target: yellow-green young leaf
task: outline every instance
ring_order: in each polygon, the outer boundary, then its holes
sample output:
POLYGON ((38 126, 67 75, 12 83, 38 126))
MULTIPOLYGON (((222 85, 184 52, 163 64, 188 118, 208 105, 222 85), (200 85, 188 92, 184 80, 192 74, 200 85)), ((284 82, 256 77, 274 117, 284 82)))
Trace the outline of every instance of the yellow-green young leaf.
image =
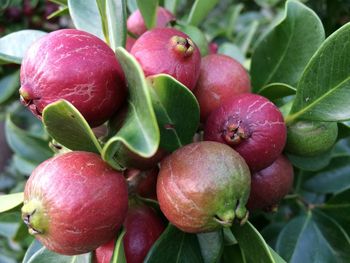
POLYGON ((113 254, 111 261, 111 263, 126 263, 125 252, 124 253, 123 239, 125 235, 126 231, 124 228, 119 235, 116 244, 115 242, 115 246, 113 254))
POLYGON ((202 21, 215 6, 219 1, 220 0, 196 0, 193 5, 190 12, 187 23, 191 25, 198 26, 202 21))
POLYGON ((153 28, 156 24, 157 14, 158 0, 146 0, 148 1, 142 0, 137 0, 137 5, 142 15, 145 22, 146 27, 149 29, 153 28))
POLYGON ((96 3, 99 11, 101 23, 103 35, 104 35, 104 38, 107 44, 110 45, 109 35, 108 20, 106 13, 106 1, 108 0, 96 0, 96 3))
POLYGON ((10 210, 18 206, 23 203, 24 196, 22 191, 21 193, 10 194, 4 195, 0 195, 0 213, 10 210))

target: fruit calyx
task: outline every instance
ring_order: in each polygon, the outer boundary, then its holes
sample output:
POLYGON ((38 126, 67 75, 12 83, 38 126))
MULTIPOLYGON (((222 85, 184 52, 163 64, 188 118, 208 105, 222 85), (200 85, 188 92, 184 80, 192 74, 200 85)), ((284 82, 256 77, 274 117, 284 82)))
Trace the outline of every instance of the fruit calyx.
POLYGON ((218 223, 224 227, 230 227, 232 224, 235 217, 235 213, 232 209, 221 214, 218 214, 214 215, 213 219, 218 223))
POLYGON ((237 119, 233 117, 229 117, 224 124, 221 132, 223 140, 229 145, 231 145, 231 146, 240 144, 245 139, 249 138, 250 134, 249 129, 243 124, 241 120, 237 120, 237 119))
POLYGON ((171 38, 170 40, 171 46, 176 53, 181 55, 185 57, 188 57, 192 55, 194 51, 195 47, 194 43, 193 42, 190 38, 185 38, 180 36, 176 36, 176 35, 172 37, 171 38))
POLYGON ((29 233, 33 235, 41 234, 45 234, 45 233, 48 229, 48 220, 45 214, 44 208, 41 201, 40 201, 36 199, 33 199, 27 202, 26 202, 22 208, 22 218, 24 222, 28 227, 29 229, 29 233))
POLYGON ((38 98, 33 98, 31 95, 29 90, 25 87, 21 86, 20 90, 19 88, 20 99, 21 103, 26 107, 30 108, 30 109, 35 111, 38 116, 40 117, 42 116, 42 112, 38 110, 37 106, 34 103, 34 101, 40 99, 38 98))

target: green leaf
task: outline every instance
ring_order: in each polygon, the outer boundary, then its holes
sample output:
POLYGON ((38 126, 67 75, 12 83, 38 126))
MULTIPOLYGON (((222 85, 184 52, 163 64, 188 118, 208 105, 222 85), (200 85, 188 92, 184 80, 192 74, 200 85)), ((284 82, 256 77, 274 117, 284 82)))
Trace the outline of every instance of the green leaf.
POLYGON ((1 38, 0 39, 0 64, 13 63, 20 64, 25 54, 25 53, 32 43, 48 33, 42 31, 36 30, 22 30, 7 35, 1 38))
POLYGON ((110 47, 115 51, 117 47, 122 46, 120 47, 125 47, 126 41, 127 32, 126 27, 127 14, 126 9, 126 0, 107 0, 107 7, 106 12, 108 20, 109 35, 110 43, 110 47))
POLYGON ((107 44, 110 45, 109 35, 108 22, 106 12, 106 5, 107 0, 96 0, 96 3, 99 11, 101 23, 103 35, 104 35, 104 38, 107 44))
POLYGON ((38 163, 28 160, 25 159, 16 154, 14 156, 13 154, 13 159, 14 165, 17 171, 18 171, 22 174, 26 175, 30 175, 36 167, 38 164, 38 163))
POLYGON ((26 252, 23 260, 22 263, 28 263, 28 262, 33 255, 41 249, 43 248, 43 247, 40 242, 35 239, 31 244, 27 250, 26 252))
POLYGON ((286 121, 291 122, 297 119, 328 121, 338 121, 350 119, 349 95, 350 85, 350 57, 348 53, 350 49, 350 42, 349 38, 350 30, 350 23, 348 23, 329 36, 309 62, 298 85, 296 97, 291 111, 291 115, 287 117, 286 121))
POLYGON ((141 0, 137 0, 137 5, 143 17, 147 29, 151 29, 151 28, 155 27, 156 24, 157 14, 158 0, 146 0, 148 1, 141 0))
POLYGON ((204 263, 215 263, 220 262, 221 256, 223 252, 224 247, 224 243, 222 230, 206 233, 201 233, 197 234, 197 236, 199 243, 204 263))
POLYGON ((14 73, 7 75, 0 79, 0 88, 1 86, 0 93, 0 104, 5 102, 18 90, 20 86, 19 79, 19 71, 15 71, 14 73))
POLYGON ((70 15, 76 28, 90 33, 98 37, 103 40, 104 36, 102 28, 102 24, 97 4, 95 0, 68 0, 68 4, 70 15))
POLYGON ((246 55, 247 55, 248 52, 252 42, 254 35, 255 35, 259 25, 259 22, 254 20, 254 22, 253 20, 249 26, 248 31, 244 38, 243 37, 242 42, 240 45, 240 49, 241 49, 243 54, 246 55))
POLYGON ((172 77, 164 74, 160 74, 149 78, 151 85, 150 91, 153 105, 157 118, 158 124, 160 128, 160 147, 171 152, 184 145, 191 143, 194 135, 199 125, 199 106, 197 101, 193 94, 182 84, 172 77))
POLYGON ((127 6, 129 13, 132 13, 138 9, 136 0, 127 0, 127 6))
POLYGON ((190 12, 187 23, 191 25, 197 26, 201 23, 204 18, 206 18, 209 13, 215 6, 219 1, 220 0, 196 0, 193 5, 190 12))
POLYGON ((176 11, 180 1, 178 0, 164 0, 164 7, 171 12, 171 13, 176 14, 176 11))
POLYGON ((231 227, 233 233, 236 238, 244 256, 248 262, 260 263, 269 263, 269 262, 273 263, 275 262, 268 246, 258 231, 254 227, 249 221, 242 226, 235 224, 231 227))
POLYGON ((124 253, 123 239, 125 235, 126 232, 124 228, 123 230, 120 234, 115 245, 114 251, 113 254, 111 261, 111 263, 126 263, 125 252, 124 253))
POLYGON ((306 65, 312 56, 324 40, 325 36, 323 27, 321 21, 313 11, 301 3, 296 1, 287 1, 285 17, 282 22, 266 35, 264 39, 259 44, 253 54, 252 61, 251 73, 253 90, 256 91, 270 83, 279 82, 285 83, 294 86, 299 80, 306 65))
POLYGON ((238 246, 240 245, 232 245, 230 246, 225 246, 224 249, 222 259, 222 263, 247 263, 247 262, 243 255, 240 247, 238 246))
POLYGON ((280 234, 276 245, 278 253, 286 260, 291 263, 308 262, 349 262, 350 258, 350 245, 349 238, 341 227, 333 220, 319 211, 315 211, 312 213, 310 212, 306 215, 298 217, 289 222, 280 234))
POLYGON ((59 100, 55 102, 48 105, 44 110, 42 114, 42 117, 45 128, 52 138, 69 149, 72 150, 87 151, 99 153, 102 149, 92 130, 87 122, 81 114, 72 104, 67 101, 63 100, 59 100))
POLYGON ((67 6, 60 8, 54 12, 47 16, 48 21, 49 20, 53 18, 58 17, 65 15, 69 15, 69 10, 67 6))
POLYGON ((42 247, 42 248, 32 255, 28 261, 28 263, 46 263, 50 262, 65 263, 90 263, 91 261, 91 253, 73 256, 69 256, 58 254, 55 253, 49 250, 44 247, 42 247))
POLYGON ((181 31, 187 34, 193 41, 196 44, 200 51, 200 53, 202 57, 207 55, 209 50, 208 46, 209 44, 204 33, 197 27, 190 25, 179 25, 178 27, 180 31, 181 31))
POLYGON ((67 0, 48 0, 51 2, 55 3, 59 5, 67 6, 68 2, 67 4, 67 0))
POLYGON ((236 60, 243 65, 245 61, 245 57, 243 53, 237 45, 226 42, 219 46, 218 53, 221 54, 231 57, 236 60))
POLYGON ((120 169, 123 162, 123 158, 125 158, 125 152, 130 151, 142 157, 150 157, 155 154, 158 148, 160 139, 160 134, 152 104, 150 92, 143 72, 136 59, 123 48, 119 47, 116 51, 117 56, 125 74, 128 84, 130 96, 129 107, 129 111, 123 126, 118 133, 107 141, 103 149, 102 154, 103 159, 116 169, 120 169))
POLYGON ((23 192, 19 193, 3 195, 0 195, 0 213, 11 210, 12 209, 22 204, 23 202, 24 197, 23 192))
POLYGON ((313 177, 305 182, 303 186, 307 190, 312 191, 318 193, 325 193, 323 194, 330 193, 341 192, 345 190, 350 188, 350 156, 340 156, 332 159, 329 165, 321 171, 316 173, 313 177))
POLYGON ((326 167, 330 162, 332 157, 332 153, 333 152, 329 151, 317 156, 311 157, 298 156, 290 154, 286 154, 288 158, 294 166, 300 169, 307 171, 317 171, 326 167))
POLYGON ((286 263, 286 261, 279 255, 270 247, 269 248, 274 260, 274 262, 279 263, 286 263))
POLYGON ((10 114, 6 117, 5 126, 6 138, 8 143, 12 150, 21 157, 28 160, 32 161, 36 163, 39 163, 51 157, 52 157, 53 153, 48 146, 48 142, 33 136, 27 131, 20 128, 15 124, 13 120, 13 116, 10 114))
POLYGON ((259 94, 267 98, 272 101, 280 98, 288 96, 293 95, 296 93, 296 89, 293 87, 287 84, 283 83, 272 83, 265 86, 258 91, 259 94))
POLYGON ((175 227, 170 224, 162 234, 152 247, 145 259, 143 263, 157 263, 161 262, 174 263, 202 263, 203 261, 200 249, 196 235, 183 232, 179 230, 175 227))

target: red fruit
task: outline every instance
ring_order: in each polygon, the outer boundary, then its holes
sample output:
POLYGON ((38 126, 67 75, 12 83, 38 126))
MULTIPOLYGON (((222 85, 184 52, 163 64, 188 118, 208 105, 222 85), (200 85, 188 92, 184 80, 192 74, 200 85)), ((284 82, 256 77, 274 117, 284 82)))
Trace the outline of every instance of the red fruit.
POLYGON ((159 171, 159 169, 157 166, 152 169, 144 171, 142 171, 135 169, 130 169, 125 172, 125 176, 127 179, 129 186, 129 190, 132 189, 131 192, 132 191, 145 198, 150 198, 156 200, 157 200, 156 193, 156 189, 157 179, 159 171))
POLYGON ((126 43, 126 50, 130 52, 133 46, 136 41, 137 40, 131 37, 127 36, 126 43))
POLYGON ((239 219, 242 223, 246 220, 248 215, 245 206, 249 196, 250 184, 250 172, 243 158, 236 152, 226 145, 214 142, 199 142, 187 145, 177 150, 162 162, 157 182, 157 196, 161 210, 170 222, 183 231, 193 233, 213 231, 223 226, 230 226, 235 218, 239 219))
POLYGON ((214 43, 216 42, 211 42, 208 47, 209 49, 209 54, 217 54, 218 52, 218 44, 214 43))
MULTIPOLYGON (((123 241, 127 263, 142 263, 148 252, 154 243, 165 229, 164 224, 160 218, 153 209, 144 205, 138 205, 130 208, 129 209, 124 225, 126 229, 126 233, 123 241)), ((115 239, 98 248, 95 253, 96 259, 96 263, 109 263, 112 257, 115 243, 115 239)))
POLYGON ((286 126, 281 113, 275 105, 267 99, 261 96, 254 94, 241 94, 230 99, 223 105, 212 112, 209 116, 205 125, 204 134, 204 140, 215 141, 228 144, 238 152, 245 160, 252 171, 258 171, 265 168, 273 163, 281 153, 286 143, 286 126))
POLYGON ((146 76, 164 73, 171 75, 190 89, 193 90, 195 86, 199 76, 201 58, 199 50, 190 38, 182 32, 171 28, 158 28, 144 33, 135 43, 131 51, 141 65, 144 71, 146 76))
POLYGON ((113 51, 100 39, 88 33, 73 29, 66 29, 53 32, 43 37, 32 45, 28 50, 23 60, 21 68, 21 85, 20 92, 22 101, 34 114, 40 118, 43 110, 47 105, 60 99, 65 99, 72 103, 82 114, 91 126, 97 126, 108 120, 124 101, 126 90, 124 82, 124 76, 113 51))
MULTIPOLYGON (((136 9, 130 16, 127 21, 127 27, 128 31, 137 36, 139 36, 146 32, 147 30, 143 17, 140 11, 136 9)), ((159 28, 163 28, 167 26, 169 22, 174 21, 176 20, 175 16, 169 11, 166 9, 162 7, 158 7, 156 16, 157 16, 156 26, 154 27, 159 28)))
POLYGON ((29 233, 33 234, 47 248, 57 253, 68 255, 75 255, 91 251, 113 238, 125 219, 128 206, 128 200, 127 185, 122 174, 112 169, 96 154, 85 152, 70 152, 50 159, 39 165, 33 172, 26 184, 24 194, 24 205, 22 209, 22 218, 29 228, 29 233))
POLYGON ((227 100, 231 99, 233 96, 244 93, 249 93, 251 90, 250 80, 248 74, 241 64, 232 58, 224 55, 214 54, 202 58, 200 74, 194 93, 199 103, 200 107, 201 120, 204 121, 212 111, 222 105, 227 100))
POLYGON ((280 155, 276 161, 266 168, 260 171, 253 174, 251 180, 251 190, 250 195, 247 206, 249 210, 261 209, 268 210, 272 210, 292 188, 294 175, 293 171, 293 167, 287 158, 282 155, 280 155))

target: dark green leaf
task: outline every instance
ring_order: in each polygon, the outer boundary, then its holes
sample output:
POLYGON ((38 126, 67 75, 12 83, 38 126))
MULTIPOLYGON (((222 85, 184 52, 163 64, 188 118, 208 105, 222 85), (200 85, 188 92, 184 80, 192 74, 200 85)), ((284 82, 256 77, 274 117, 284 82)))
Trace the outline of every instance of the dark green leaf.
POLYGON ((207 55, 209 50, 208 51, 208 46, 209 44, 204 33, 197 27, 190 25, 180 25, 178 26, 180 30, 181 31, 187 34, 193 41, 196 44, 200 51, 202 57, 207 55))
POLYGON ((332 157, 332 153, 333 152, 329 151, 327 152, 322 154, 318 156, 312 157, 308 157, 298 156, 290 154, 287 154, 288 158, 292 163, 295 166, 303 170, 310 171, 317 171, 321 169, 326 167, 330 162, 332 157))
POLYGON ((173 263, 202 263, 203 261, 199 245, 198 240, 195 234, 191 234, 183 232, 174 227, 170 223, 166 229, 153 246, 146 257, 143 263, 158 263, 162 262, 173 263))
POLYGON ((350 57, 348 53, 350 49, 350 42, 349 38, 350 30, 350 23, 348 23, 329 36, 309 62, 302 76, 297 88, 298 89, 294 103, 291 112, 290 116, 287 117, 286 121, 291 122, 297 119, 301 119, 325 121, 338 121, 350 119, 349 95, 350 85, 350 57))
POLYGON ((243 255, 240 247, 238 246, 240 245, 233 245, 229 246, 225 246, 224 249, 222 259, 222 263, 248 263, 244 257, 244 255, 243 255))
POLYGON ((146 27, 149 29, 153 28, 156 24, 157 14, 158 0, 146 0, 148 1, 141 0, 137 0, 137 5, 142 15, 145 22, 146 27))
POLYGON ((199 243, 204 263, 216 263, 220 261, 221 256, 223 252, 224 246, 223 234, 221 230, 218 230, 220 231, 205 233, 201 233, 197 234, 197 236, 199 243))
POLYGON ((224 245, 227 246, 231 246, 237 244, 238 244, 238 243, 232 232, 230 228, 223 228, 224 245))
POLYGON ((277 99, 295 94, 296 90, 295 88, 287 84, 283 83, 272 83, 265 86, 258 91, 259 94, 267 98, 272 101, 277 99))
POLYGON ((219 1, 220 0, 196 0, 193 5, 190 12, 187 23, 196 26, 198 26, 202 21, 215 6, 219 1))
POLYGON ((252 58, 251 74, 253 90, 257 91, 263 87, 270 83, 279 82, 285 83, 294 86, 299 80, 306 65, 311 57, 322 43, 325 37, 323 27, 321 21, 313 11, 301 3, 296 1, 288 1, 286 4, 286 15, 282 22, 266 35, 264 39, 260 42, 255 51, 252 58))
POLYGON ((173 151, 182 146, 191 142, 199 124, 199 105, 193 94, 183 85, 172 77, 164 74, 160 74, 149 78, 152 86, 151 90, 152 103, 156 114, 161 136, 160 146, 166 150, 173 151))
POLYGON ((19 71, 17 71, 9 75, 7 75, 0 79, 0 104, 5 102, 6 101, 18 90, 20 86, 19 81, 19 71))
POLYGON ((24 57, 25 53, 32 43, 48 33, 42 31, 36 30, 22 30, 10 34, 0 38, 0 64, 7 63, 12 63, 21 64, 22 58, 24 57))
POLYGON ((23 260, 22 263, 28 263, 28 262, 33 255, 43 247, 40 242, 35 239, 31 244, 29 247, 26 252, 23 260))
POLYGON ((235 224, 231 227, 233 233, 236 238, 244 256, 247 262, 262 263, 269 263, 269 262, 273 263, 275 262, 271 253, 268 246, 258 231, 254 227, 249 221, 242 226, 235 224))
POLYGON ((117 47, 122 46, 120 47, 125 47, 127 33, 126 26, 127 13, 126 12, 126 0, 107 0, 107 7, 106 11, 108 19, 109 36, 110 42, 110 47, 115 51, 117 47))
POLYGON ((76 108, 72 104, 64 100, 60 100, 55 102, 48 105, 44 110, 42 116, 44 124, 48 132, 51 136, 55 140, 66 147, 71 150, 77 150, 94 152, 99 153, 102 149, 92 130, 84 118, 76 108))
POLYGON ((28 261, 28 263, 46 263, 50 262, 65 263, 90 263, 91 261, 91 253, 73 256, 69 256, 58 254, 55 253, 49 250, 44 247, 42 247, 42 248, 32 255, 28 261))
POLYGON ((3 195, 0 195, 0 213, 11 210, 12 209, 22 204, 23 202, 24 197, 23 192, 19 193, 3 195))
POLYGON ((164 7, 171 12, 171 13, 176 14, 177 7, 180 1, 178 0, 164 0, 164 7))
POLYGON ((116 135, 109 139, 105 145, 102 152, 102 156, 104 160, 117 169, 119 169, 125 155, 125 151, 128 150, 142 157, 150 157, 155 154, 159 146, 160 134, 152 104, 149 88, 142 70, 136 59, 123 48, 119 47, 116 51, 117 56, 124 71, 128 84, 130 94, 129 111, 123 126, 116 135))
MULTIPOLYGON (((6 237, 8 239, 12 240, 19 226, 19 215, 18 217, 16 213, 11 213, 7 212, 9 213, 4 213, 0 214, 0 239, 2 235, 2 237, 6 237)), ((1 195, 0 198, 0 207, 2 202, 1 199, 1 195)), ((0 213, 2 212, 0 209, 0 213)), ((1 210, 1 206, 0 208, 1 210)))
POLYGON ((218 53, 221 54, 229 56, 238 61, 239 63, 244 64, 245 60, 245 57, 243 53, 237 45, 226 42, 219 46, 218 53))
POLYGON ((123 239, 125 235, 126 232, 124 228, 123 230, 120 234, 115 245, 115 246, 112 258, 110 263, 126 263, 125 252, 124 253, 123 239))

